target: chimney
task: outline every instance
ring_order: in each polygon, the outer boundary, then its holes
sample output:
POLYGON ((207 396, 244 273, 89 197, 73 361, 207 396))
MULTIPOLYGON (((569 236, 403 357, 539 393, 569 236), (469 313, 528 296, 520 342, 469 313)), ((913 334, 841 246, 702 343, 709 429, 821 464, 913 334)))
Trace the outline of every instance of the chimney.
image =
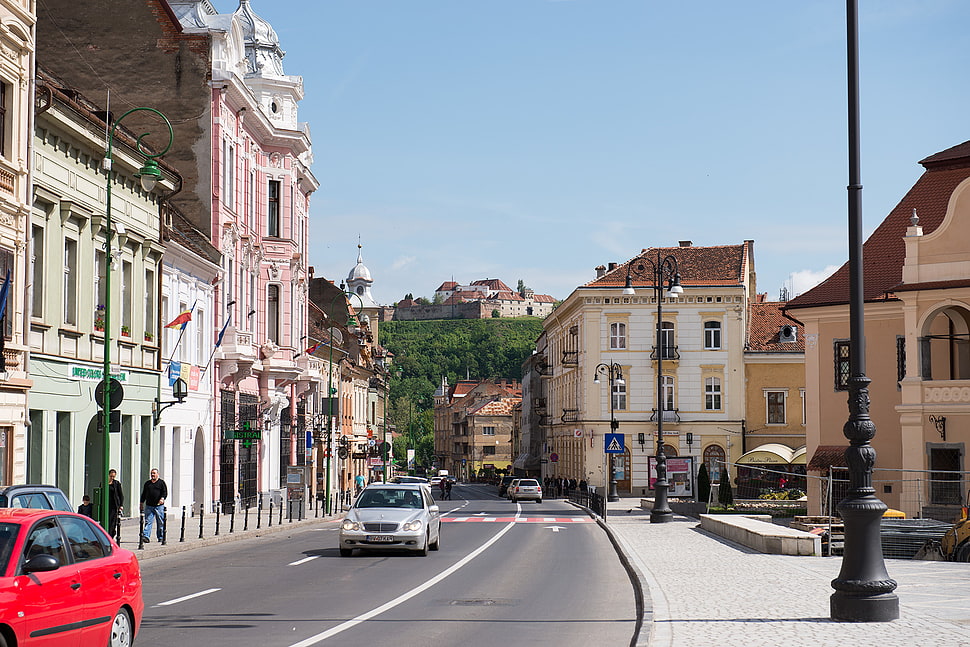
POLYGON ((608 272, 615 270, 618 264, 615 262, 612 262, 608 263, 608 272))
POLYGON ((600 278, 605 275, 606 271, 606 270, 605 266, 601 265, 594 268, 596 272, 596 278, 600 278))
POLYGON ((683 248, 686 247, 691 247, 692 245, 692 241, 688 240, 682 240, 680 241, 679 242, 679 246, 683 248))

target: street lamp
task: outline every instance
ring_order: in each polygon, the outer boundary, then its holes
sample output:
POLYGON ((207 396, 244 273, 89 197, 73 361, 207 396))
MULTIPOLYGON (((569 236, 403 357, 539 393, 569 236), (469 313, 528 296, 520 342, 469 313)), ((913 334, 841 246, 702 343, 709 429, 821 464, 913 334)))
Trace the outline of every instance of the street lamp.
MULTIPOLYGON (((610 409, 610 428, 613 433, 617 433, 620 423, 615 419, 614 402, 617 387, 625 386, 621 367, 614 362, 598 364, 594 370, 594 384, 600 384, 599 375, 608 375, 610 387, 609 397, 610 409)), ((620 500, 617 490, 616 473, 614 461, 616 456, 612 452, 609 456, 609 487, 606 501, 613 502, 620 500)))
MULTIPOLYGON (((662 256, 658 248, 655 261, 645 255, 644 260, 652 266, 653 287, 657 304, 656 336, 657 382, 657 439, 656 462, 657 478, 654 485, 655 493, 654 505, 650 517, 651 523, 662 523, 671 521, 674 517, 668 502, 669 484, 667 474, 663 435, 664 405, 663 380, 663 360, 672 344, 664 344, 662 324, 662 305, 666 283, 666 297, 674 297, 683 293, 677 261, 673 255, 662 256)), ((632 283, 633 260, 629 265, 623 294, 628 295, 634 294, 632 283)), ((637 269, 642 272, 646 271, 644 264, 638 264, 637 269)))
POLYGON ((134 176, 139 178, 144 192, 152 192, 161 175, 156 158, 162 156, 170 149, 174 139, 173 128, 168 119, 157 109, 145 107, 137 107, 127 111, 114 121, 108 135, 106 151, 102 166, 106 173, 106 200, 104 274, 105 286, 103 373, 102 379, 105 386, 102 390, 103 399, 101 405, 105 414, 102 418, 103 426, 102 430, 103 438, 102 452, 103 456, 101 497, 99 515, 102 526, 107 529, 109 525, 109 480, 110 458, 111 400, 112 393, 121 384, 111 379, 110 349, 111 345, 111 289, 112 239, 115 233, 112 218, 112 188, 114 177, 112 165, 113 145, 116 132, 121 122, 129 115, 136 112, 145 111, 159 116, 167 129, 169 139, 167 144, 160 153, 151 153, 143 147, 142 140, 149 132, 139 135, 135 143, 135 148, 145 159, 142 167, 134 176))
POLYGON ((858 9, 856 0, 847 0, 849 168, 848 203, 850 309, 850 375, 848 383, 848 419, 842 430, 850 444, 845 453, 850 479, 850 489, 838 507, 844 522, 844 549, 840 575, 830 583, 835 590, 830 599, 831 620, 857 622, 886 622, 899 618, 898 598, 895 593, 896 582, 889 577, 882 554, 880 531, 881 519, 887 507, 876 495, 871 483, 876 454, 870 443, 875 434, 875 426, 869 415, 868 386, 871 380, 865 375, 865 354, 863 265, 859 119, 858 9))
MULTIPOLYGON (((331 320, 330 330, 328 372, 328 386, 327 390, 328 406, 325 488, 326 504, 326 515, 331 514, 331 472, 333 425, 333 401, 336 390, 332 385, 333 369, 333 353, 335 329, 331 320)), ((361 297, 355 293, 341 289, 341 291, 332 298, 328 314, 331 318, 338 298, 343 297, 348 306, 348 316, 347 323, 348 327, 356 324, 356 319, 349 311, 349 297, 356 297, 360 303, 362 311, 364 306, 361 297)))

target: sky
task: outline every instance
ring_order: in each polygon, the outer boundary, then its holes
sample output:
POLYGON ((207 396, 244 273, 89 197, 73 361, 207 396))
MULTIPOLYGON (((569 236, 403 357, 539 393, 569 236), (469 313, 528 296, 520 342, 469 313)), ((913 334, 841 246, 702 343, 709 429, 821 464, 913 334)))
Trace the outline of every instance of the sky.
MULTIPOLYGON (((298 116, 310 126, 318 191, 312 194, 309 261, 316 275, 343 281, 356 262, 359 240, 378 303, 392 304, 409 293, 430 298, 441 282, 499 278, 514 289, 519 280, 537 292, 562 299, 595 276, 596 265, 625 261, 654 246, 739 244, 754 239, 757 290, 775 301, 784 285, 794 297, 827 276, 847 259, 847 119, 845 3, 837 1, 592 0, 250 0, 254 11, 274 25, 285 53, 284 72, 303 77, 305 95, 298 116)), ((966 0, 860 0, 861 175, 864 230, 869 235, 922 174, 920 159, 970 139, 970 49, 967 45, 970 5, 966 0)), ((213 0, 218 12, 234 12, 239 0, 213 0)))

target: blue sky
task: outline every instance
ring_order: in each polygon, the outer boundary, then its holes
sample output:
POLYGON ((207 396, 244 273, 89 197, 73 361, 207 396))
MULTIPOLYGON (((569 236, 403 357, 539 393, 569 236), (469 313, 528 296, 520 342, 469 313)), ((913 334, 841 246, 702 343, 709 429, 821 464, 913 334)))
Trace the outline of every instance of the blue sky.
MULTIPOLYGON (((310 124, 319 190, 312 198, 310 263, 318 276, 343 279, 355 262, 359 235, 378 302, 393 303, 408 293, 430 297, 441 281, 499 278, 514 288, 519 279, 538 292, 562 298, 594 276, 594 266, 628 259, 650 246, 735 244, 753 238, 759 291, 776 300, 783 284, 799 294, 845 261, 847 206, 845 3, 837 1, 458 0, 250 0, 255 11, 274 25, 285 51, 284 70, 305 80, 299 119, 310 124)), ((921 175, 920 159, 968 139, 970 2, 963 0, 860 1, 863 211, 865 231, 870 233, 921 175)), ((237 0, 214 0, 218 11, 234 11, 237 0)))

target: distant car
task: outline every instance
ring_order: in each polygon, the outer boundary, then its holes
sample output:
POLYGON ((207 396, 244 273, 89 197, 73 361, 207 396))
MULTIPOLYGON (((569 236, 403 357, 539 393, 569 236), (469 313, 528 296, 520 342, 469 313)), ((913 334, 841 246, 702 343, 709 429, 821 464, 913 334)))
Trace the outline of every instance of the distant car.
POLYGON ((539 483, 536 479, 526 479, 517 479, 509 486, 509 498, 514 502, 522 500, 534 500, 538 503, 542 503, 542 489, 539 483))
POLYGON ((501 497, 506 497, 509 486, 515 478, 511 476, 506 476, 502 478, 499 484, 499 488, 498 495, 501 497))
POLYGON ((439 476, 435 476, 430 478, 430 484, 432 487, 436 487, 440 485, 444 477, 439 476))
POLYGON ((0 508, 30 508, 73 512, 74 510, 65 494, 57 487, 48 485, 30 484, 14 485, 0 487, 0 508))
POLYGON ((374 484, 367 486, 346 513, 340 527, 338 543, 340 556, 349 557, 355 548, 364 550, 394 548, 416 551, 423 556, 430 550, 438 550, 440 546, 440 517, 439 508, 432 498, 430 488, 420 483, 399 483, 395 484, 374 484))
POLYGON ((133 552, 121 548, 91 519, 74 513, 40 509, 7 508, 0 510, 0 600, 0 645, 91 645, 115 647, 130 647, 139 629, 144 608, 140 567, 133 552))
POLYGON ((452 475, 447 475, 449 476, 444 477, 447 481, 453 485, 457 485, 457 479, 456 477, 452 475))

